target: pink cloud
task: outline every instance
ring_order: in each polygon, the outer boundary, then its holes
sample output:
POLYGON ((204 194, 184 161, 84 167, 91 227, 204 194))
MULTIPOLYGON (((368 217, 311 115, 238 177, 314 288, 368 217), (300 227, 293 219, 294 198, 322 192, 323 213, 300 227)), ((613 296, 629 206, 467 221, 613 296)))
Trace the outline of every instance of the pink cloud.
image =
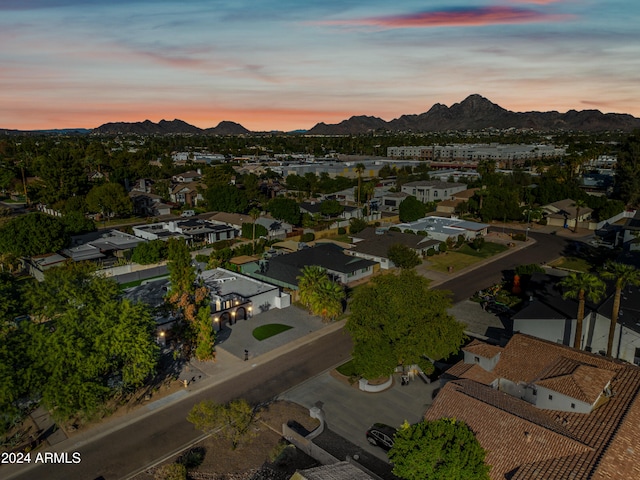
MULTIPOLYGON (((548 14, 529 9, 509 7, 487 7, 483 8, 467 8, 422 12, 412 14, 392 16, 363 18, 359 19, 329 21, 320 23, 327 25, 362 26, 373 26, 385 28, 417 28, 451 26, 478 26, 500 24, 514 24, 568 20, 573 17, 569 15, 548 14)), ((537 0, 541 2, 545 0, 537 0)))

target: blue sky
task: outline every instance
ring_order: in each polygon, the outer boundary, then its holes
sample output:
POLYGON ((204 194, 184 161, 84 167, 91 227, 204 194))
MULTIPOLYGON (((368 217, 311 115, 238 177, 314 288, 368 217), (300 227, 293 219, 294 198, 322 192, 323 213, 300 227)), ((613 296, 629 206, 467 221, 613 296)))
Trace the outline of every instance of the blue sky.
POLYGON ((105 122, 180 119, 206 129, 224 120, 237 121, 252 130, 311 128, 317 122, 335 123, 354 115, 374 115, 389 120, 405 113, 423 113, 435 103, 451 105, 476 92, 513 111, 589 109, 640 115, 640 2, 627 1, 552 0, 434 1, 243 1, 114 0, 109 2, 62 0, 0 0, 0 128, 36 129, 40 128, 95 127, 105 122))

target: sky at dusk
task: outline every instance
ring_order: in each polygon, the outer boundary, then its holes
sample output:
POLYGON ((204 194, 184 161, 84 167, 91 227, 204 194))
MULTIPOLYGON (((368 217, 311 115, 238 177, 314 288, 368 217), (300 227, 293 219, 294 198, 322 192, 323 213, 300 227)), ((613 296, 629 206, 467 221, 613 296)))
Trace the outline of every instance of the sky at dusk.
POLYGON ((0 129, 94 128, 106 122, 180 119, 202 128, 214 127, 222 120, 236 121, 252 131, 307 129, 319 122, 336 123, 353 115, 375 115, 388 121, 403 114, 420 114, 437 102, 450 106, 475 92, 512 111, 590 109, 640 116, 640 3, 636 0, 449 0, 437 1, 323 0, 239 0, 224 2, 212 0, 0 0, 0 129))

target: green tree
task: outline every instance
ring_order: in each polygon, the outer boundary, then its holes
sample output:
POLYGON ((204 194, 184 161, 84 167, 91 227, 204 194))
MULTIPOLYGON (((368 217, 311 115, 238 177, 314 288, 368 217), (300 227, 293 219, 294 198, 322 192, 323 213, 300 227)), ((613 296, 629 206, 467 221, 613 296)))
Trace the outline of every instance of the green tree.
POLYGON ((416 251, 405 245, 401 244, 395 244, 388 248, 387 256, 398 268, 405 269, 410 269, 421 264, 422 263, 420 257, 416 251))
POLYGON ((344 207, 336 200, 324 200, 320 205, 320 213, 327 217, 336 217, 340 215, 344 211, 344 207))
POLYGON ((131 260, 136 263, 143 265, 146 265, 156 263, 166 259, 168 255, 168 246, 166 242, 158 239, 140 243, 132 250, 131 260))
POLYGON ((40 200, 44 203, 51 205, 61 200, 67 199, 75 195, 82 195, 86 192, 87 184, 87 180, 81 159, 67 148, 61 147, 52 149, 46 157, 40 157, 35 160, 35 171, 42 181, 44 185, 40 193, 40 200))
POLYGON ((321 317, 323 321, 333 320, 343 312, 343 302, 346 296, 344 288, 336 282, 326 277, 319 284, 311 299, 311 307, 313 314, 321 317))
POLYGON ((82 233, 91 232, 96 230, 95 222, 91 219, 86 217, 83 213, 76 211, 72 211, 62 215, 62 221, 64 225, 66 233, 70 235, 77 235, 82 233))
POLYGON ((192 263, 191 255, 185 241, 181 239, 169 239, 168 244, 168 268, 170 276, 171 287, 168 296, 175 305, 183 295, 193 295, 195 291, 196 270, 192 263))
POLYGON ((575 200, 572 205, 572 206, 576 208, 576 215, 574 228, 573 230, 575 234, 577 231, 579 220, 580 215, 580 211, 585 208, 587 204, 584 200, 575 200))
POLYGON ((409 196, 402 201, 399 206, 399 217, 401 222, 412 222, 425 217, 427 208, 425 204, 421 202, 414 196, 409 196))
POLYGON ((406 423, 399 429, 394 438, 394 445, 389 452, 389 460, 394 466, 393 473, 404 480, 489 480, 489 472, 490 468, 485 462, 486 453, 478 441, 473 432, 464 422, 449 418, 443 418, 435 421, 423 421, 413 425, 406 423))
POLYGON ((88 193, 86 198, 87 206, 91 212, 100 213, 107 217, 115 216, 120 217, 126 216, 131 214, 133 210, 132 202, 123 186, 117 183, 113 183, 109 182, 101 185, 94 186, 88 193))
POLYGON ((219 404, 213 401, 203 401, 197 404, 192 408, 187 417, 187 421, 193 424, 195 428, 204 432, 209 432, 217 434, 231 441, 232 447, 235 450, 241 442, 249 442, 255 435, 253 428, 258 419, 256 412, 246 400, 242 399, 238 399, 225 404, 219 404))
POLYGON ((311 304, 314 294, 321 282, 322 282, 328 277, 325 269, 319 266, 313 265, 305 265, 301 271, 301 275, 297 277, 299 297, 302 304, 307 308, 311 310, 311 304))
POLYGON ((214 346, 216 337, 211 318, 211 309, 209 305, 199 308, 197 315, 197 325, 198 327, 195 354, 196 358, 201 361, 211 360, 215 359, 215 350, 214 346))
POLYGON ((582 333, 585 307, 586 297, 597 303, 604 294, 606 286, 605 283, 596 276, 588 273, 580 274, 572 273, 562 279, 560 284, 564 289, 563 298, 577 298, 578 302, 578 309, 576 319, 576 328, 573 348, 582 349, 582 333))
POLYGON ((158 356, 158 347, 155 342, 155 323, 146 305, 134 304, 119 298, 119 287, 114 280, 93 275, 90 265, 71 264, 46 271, 44 282, 32 285, 26 295, 35 322, 23 327, 29 340, 27 345, 29 389, 32 395, 40 395, 46 406, 52 410, 57 418, 65 418, 79 411, 90 414, 96 411, 106 399, 116 395, 118 383, 122 388, 134 388, 140 386, 148 376, 154 372, 158 356))
POLYGON ((616 195, 622 200, 629 205, 636 206, 640 204, 640 131, 636 131, 626 139, 622 145, 618 154, 618 159, 616 167, 615 184, 616 195))
POLYGON ((602 279, 613 280, 615 285, 615 291, 607 347, 607 356, 612 356, 613 344, 617 322, 619 316, 622 290, 628 285, 632 285, 636 286, 640 285, 640 271, 632 265, 623 264, 616 262, 609 262, 601 272, 602 279))
POLYGON ((249 200, 244 191, 233 185, 222 184, 214 187, 210 186, 204 193, 204 197, 210 210, 231 213, 245 213, 249 207, 249 200))
POLYGON ((429 281, 412 270, 402 270, 399 275, 389 274, 377 276, 368 284, 360 288, 355 294, 350 306, 351 314, 345 327, 351 334, 354 344, 353 356, 356 367, 365 378, 375 378, 392 374, 396 366, 418 364, 427 374, 434 370, 430 359, 438 360, 458 351, 464 339, 464 325, 454 319, 447 311, 451 303, 449 292, 429 289, 429 281))
POLYGON ((284 221, 293 225, 299 225, 301 220, 301 214, 299 204, 293 199, 281 197, 277 197, 268 202, 267 207, 266 207, 273 217, 279 220, 284 221))
POLYGON ((268 230, 262 225, 252 222, 254 223, 243 223, 241 233, 242 237, 255 240, 257 238, 263 237, 268 235, 268 230))
POLYGON ((368 223, 366 220, 359 218, 351 218, 349 221, 349 233, 352 234, 356 234, 368 227, 368 223))
POLYGON ((38 212, 34 212, 11 219, 0 228, 0 252, 8 252, 20 256, 30 256, 54 252, 63 248, 67 245, 69 238, 66 232, 64 224, 61 219, 38 212))

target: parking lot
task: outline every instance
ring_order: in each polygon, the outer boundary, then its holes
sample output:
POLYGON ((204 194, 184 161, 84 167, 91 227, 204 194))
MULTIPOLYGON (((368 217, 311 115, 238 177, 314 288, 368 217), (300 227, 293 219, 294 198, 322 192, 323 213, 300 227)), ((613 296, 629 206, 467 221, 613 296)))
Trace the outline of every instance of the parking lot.
POLYGON ((385 451, 368 443, 365 433, 372 424, 378 422, 398 427, 406 420, 410 423, 415 423, 421 420, 427 408, 431 405, 433 392, 438 387, 439 383, 426 384, 418 378, 411 380, 408 385, 401 385, 399 375, 395 376, 393 386, 384 392, 376 393, 362 392, 356 387, 337 379, 328 371, 282 394, 279 398, 297 403, 308 408, 319 406, 324 411, 327 425, 331 430, 376 457, 386 460, 387 456, 385 451))

